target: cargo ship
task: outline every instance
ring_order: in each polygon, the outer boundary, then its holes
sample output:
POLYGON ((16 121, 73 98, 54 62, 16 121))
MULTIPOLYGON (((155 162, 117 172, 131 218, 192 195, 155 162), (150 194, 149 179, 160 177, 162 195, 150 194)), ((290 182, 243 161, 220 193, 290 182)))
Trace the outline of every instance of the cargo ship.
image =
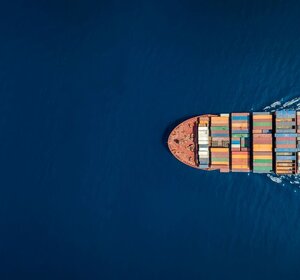
POLYGON ((184 121, 174 128, 171 132, 168 139, 168 146, 172 154, 181 162, 191 167, 208 171, 215 170, 222 172, 244 172, 286 174, 296 174, 300 173, 300 111, 290 110, 282 110, 273 112, 258 112, 211 114, 202 115, 190 118, 184 121))

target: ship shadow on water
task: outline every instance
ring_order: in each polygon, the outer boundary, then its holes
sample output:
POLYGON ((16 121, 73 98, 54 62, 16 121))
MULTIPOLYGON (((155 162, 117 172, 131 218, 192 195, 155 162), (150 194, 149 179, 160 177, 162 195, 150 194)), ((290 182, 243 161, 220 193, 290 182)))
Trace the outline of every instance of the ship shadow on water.
POLYGON ((197 115, 188 115, 184 117, 183 117, 169 123, 163 133, 161 138, 161 142, 165 149, 169 152, 170 152, 168 146, 168 138, 173 129, 177 126, 182 122, 186 120, 195 116, 197 115))

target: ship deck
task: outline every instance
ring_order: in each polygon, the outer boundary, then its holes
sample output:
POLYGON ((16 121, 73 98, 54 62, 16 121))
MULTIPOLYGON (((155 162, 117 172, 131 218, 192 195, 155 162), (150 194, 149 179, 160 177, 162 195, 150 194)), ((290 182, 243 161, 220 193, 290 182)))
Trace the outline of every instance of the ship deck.
POLYGON ((222 172, 245 172, 287 174, 296 174, 300 173, 300 111, 286 110, 271 112, 235 113, 214 115, 210 114, 197 116, 188 119, 177 125, 170 134, 168 140, 168 146, 171 152, 178 160, 187 165, 194 168, 206 170, 219 170, 222 172))

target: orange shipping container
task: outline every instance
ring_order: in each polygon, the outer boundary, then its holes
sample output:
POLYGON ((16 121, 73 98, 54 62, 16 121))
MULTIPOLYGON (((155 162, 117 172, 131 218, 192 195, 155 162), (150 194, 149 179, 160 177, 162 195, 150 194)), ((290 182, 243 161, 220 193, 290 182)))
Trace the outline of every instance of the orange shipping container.
POLYGON ((235 128, 249 128, 249 125, 247 124, 242 124, 238 123, 240 124, 232 124, 232 127, 235 128))
POLYGON ((282 167, 278 168, 275 169, 279 170, 289 170, 294 168, 292 167, 282 167))
POLYGON ((216 116, 212 116, 211 118, 211 122, 212 121, 218 120, 216 121, 221 120, 227 120, 230 118, 226 116, 227 117, 216 116))
POLYGON ((254 154, 253 159, 272 159, 272 155, 255 155, 254 154))
POLYGON ((281 119, 276 118, 276 122, 280 123, 281 122, 290 122, 294 120, 291 118, 284 118, 286 119, 280 118, 281 119))
POLYGON ((272 144, 254 144, 254 146, 253 144, 254 148, 272 148, 272 144))
POLYGON ((219 151, 220 152, 229 151, 229 148, 219 148, 213 147, 212 146, 211 151, 218 152, 219 151))
POLYGON ((272 119, 272 115, 253 115, 253 118, 254 120, 267 119, 269 120, 272 119))
POLYGON ((272 151, 272 146, 268 147, 254 147, 253 150, 256 151, 272 151))
POLYGON ((249 155, 235 155, 233 152, 232 154, 232 158, 242 159, 243 158, 249 158, 249 155))

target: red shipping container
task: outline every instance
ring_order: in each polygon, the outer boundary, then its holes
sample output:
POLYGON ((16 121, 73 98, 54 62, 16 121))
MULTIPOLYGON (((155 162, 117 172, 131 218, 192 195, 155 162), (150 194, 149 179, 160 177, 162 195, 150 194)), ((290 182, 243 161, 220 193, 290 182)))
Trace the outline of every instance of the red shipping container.
POLYGON ((276 148, 296 148, 296 144, 276 144, 276 148))
POLYGON ((271 155, 272 157, 272 152, 267 152, 261 151, 259 152, 253 152, 253 155, 260 155, 261 156, 266 155, 270 156, 271 155))
MULTIPOLYGON (((230 130, 215 130, 210 133, 215 134, 223 134, 227 133, 228 135, 229 131, 230 130)), ((213 135, 212 136, 213 138, 213 135)))
POLYGON ((270 144, 273 142, 265 139, 254 139, 253 142, 253 144, 270 144))
POLYGON ((296 137, 276 137, 276 141, 295 141, 296 139, 296 137))
POLYGON ((258 134, 254 134, 253 137, 254 138, 268 138, 272 139, 272 134, 270 133, 266 134, 268 133, 262 133, 258 134))

